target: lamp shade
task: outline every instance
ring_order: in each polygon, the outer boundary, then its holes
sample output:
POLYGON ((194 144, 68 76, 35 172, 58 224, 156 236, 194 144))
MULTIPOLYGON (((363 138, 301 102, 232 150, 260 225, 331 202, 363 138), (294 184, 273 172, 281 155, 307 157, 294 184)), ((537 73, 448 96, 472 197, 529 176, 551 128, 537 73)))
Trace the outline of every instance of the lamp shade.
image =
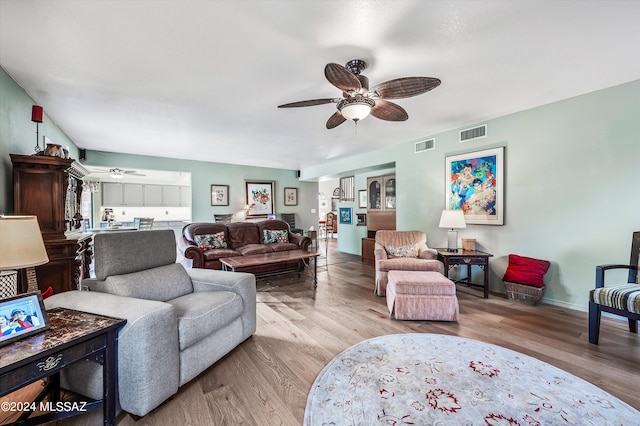
POLYGON ((43 122, 43 107, 38 105, 33 105, 32 108, 32 121, 35 122, 39 123, 43 122))
POLYGON ((466 228, 466 222, 465 224, 464 214, 462 210, 443 210, 442 213, 439 225, 440 228, 447 228, 451 229, 460 228, 466 228))
POLYGON ((0 270, 7 269, 18 269, 36 266, 44 264, 49 261, 36 216, 0 216, 0 270))

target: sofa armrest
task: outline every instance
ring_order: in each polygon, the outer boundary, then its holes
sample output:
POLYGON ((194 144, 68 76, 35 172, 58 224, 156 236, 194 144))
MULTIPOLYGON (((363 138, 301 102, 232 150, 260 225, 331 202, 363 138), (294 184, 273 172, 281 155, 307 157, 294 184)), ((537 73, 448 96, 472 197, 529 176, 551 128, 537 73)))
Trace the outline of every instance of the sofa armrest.
POLYGON ((296 234, 289 232, 289 241, 292 243, 296 244, 302 250, 307 250, 310 245, 311 245, 312 241, 310 237, 296 234))
POLYGON ((210 291, 228 291, 237 293, 242 299, 243 303, 243 312, 242 316, 243 332, 244 339, 254 334, 256 330, 256 283, 255 276, 249 273, 233 272, 205 269, 187 269, 187 273, 191 277, 194 293, 210 291))
POLYGON ((205 260, 204 254, 202 250, 194 244, 189 241, 183 236, 177 239, 177 245, 178 249, 183 256, 185 260, 188 264, 184 266, 190 267, 197 268, 204 268, 205 260))
POLYGON ((376 242, 374 246, 374 258, 376 262, 380 261, 381 260, 386 260, 388 256, 386 251, 384 248, 384 246, 376 242))
POLYGON ((420 253, 418 257, 422 259, 437 259, 437 250, 428 248, 424 248, 420 250, 420 253))
MULTIPOLYGON (((124 411, 140 416, 145 415, 177 392, 179 385, 179 350, 177 320, 173 306, 167 303, 119 296, 93 291, 69 291, 51 296, 44 301, 47 309, 58 307, 79 310, 96 314, 126 319, 128 323, 119 330, 117 338, 118 362, 118 398, 120 406, 124 411)), ((96 363, 88 361, 73 364, 63 376, 63 385, 76 392, 95 399, 100 399, 102 395, 102 367, 96 363)))

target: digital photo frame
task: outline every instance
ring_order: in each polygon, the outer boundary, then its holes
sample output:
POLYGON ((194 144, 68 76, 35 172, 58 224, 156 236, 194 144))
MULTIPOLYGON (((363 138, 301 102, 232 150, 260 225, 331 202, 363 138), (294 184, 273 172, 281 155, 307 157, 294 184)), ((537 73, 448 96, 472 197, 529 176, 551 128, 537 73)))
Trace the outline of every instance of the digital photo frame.
POLYGON ((44 331, 50 327, 47 314, 40 291, 23 294, 4 299, 0 299, 0 347, 9 343, 44 331))

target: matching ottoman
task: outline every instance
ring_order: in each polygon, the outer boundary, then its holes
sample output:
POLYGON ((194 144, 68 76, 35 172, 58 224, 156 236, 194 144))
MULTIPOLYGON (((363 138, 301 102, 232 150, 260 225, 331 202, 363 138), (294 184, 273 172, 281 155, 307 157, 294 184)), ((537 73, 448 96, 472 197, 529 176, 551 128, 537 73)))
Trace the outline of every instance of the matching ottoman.
POLYGON ((459 306, 456 294, 456 288, 454 282, 438 272, 418 271, 406 271, 394 270, 388 272, 388 282, 386 290, 387 305, 391 316, 395 313, 396 320, 426 320, 457 321, 459 316, 459 306))

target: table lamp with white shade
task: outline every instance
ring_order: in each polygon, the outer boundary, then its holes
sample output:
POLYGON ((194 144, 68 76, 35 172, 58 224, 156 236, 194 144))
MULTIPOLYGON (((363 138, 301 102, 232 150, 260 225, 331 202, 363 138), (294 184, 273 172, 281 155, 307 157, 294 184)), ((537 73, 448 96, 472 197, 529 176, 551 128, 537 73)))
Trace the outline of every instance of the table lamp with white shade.
POLYGON ((453 252, 457 251, 457 228, 466 228, 466 222, 465 224, 464 214, 462 210, 443 210, 442 213, 439 225, 440 228, 449 228, 448 235, 448 251, 453 252))
POLYGON ((0 298, 14 296, 18 293, 17 284, 17 269, 27 268, 28 286, 28 292, 37 291, 38 287, 35 275, 35 266, 44 264, 49 261, 36 216, 0 216, 0 272, 0 298))

